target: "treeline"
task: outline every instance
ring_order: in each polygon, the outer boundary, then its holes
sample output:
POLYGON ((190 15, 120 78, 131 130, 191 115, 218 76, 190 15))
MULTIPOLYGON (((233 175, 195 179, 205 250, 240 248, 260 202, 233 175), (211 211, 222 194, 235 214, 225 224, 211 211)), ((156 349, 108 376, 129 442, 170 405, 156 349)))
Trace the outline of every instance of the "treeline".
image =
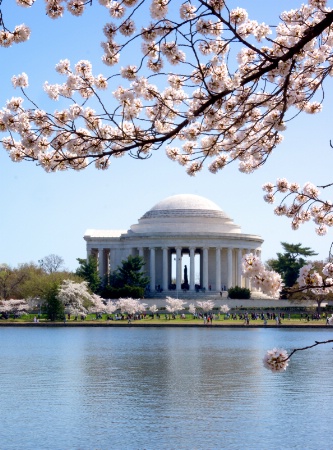
POLYGON ((21 264, 14 268, 4 264, 0 264, 0 300, 39 298, 45 298, 66 280, 70 280, 77 283, 86 281, 91 292, 97 294, 106 299, 109 298, 113 299, 121 297, 126 297, 143 298, 145 289, 150 279, 143 273, 144 263, 142 258, 138 256, 134 257, 130 256, 113 272, 108 276, 103 279, 99 276, 97 260, 92 256, 87 259, 89 260, 78 258, 78 267, 75 272, 69 271, 63 268, 64 263, 62 257, 55 255, 48 255, 39 261, 38 264, 32 263, 21 264))

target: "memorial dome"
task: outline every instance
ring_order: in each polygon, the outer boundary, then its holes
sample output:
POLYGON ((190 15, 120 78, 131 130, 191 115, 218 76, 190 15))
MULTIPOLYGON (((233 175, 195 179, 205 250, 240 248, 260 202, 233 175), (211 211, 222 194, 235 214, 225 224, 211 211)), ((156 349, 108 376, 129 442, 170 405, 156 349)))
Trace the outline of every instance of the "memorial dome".
POLYGON ((220 207, 210 200, 198 195, 186 194, 182 194, 169 197, 159 202, 143 215, 142 219, 157 217, 187 216, 206 217, 227 217, 220 207))
POLYGON ((201 196, 190 194, 181 194, 168 197, 158 203, 149 210, 139 219, 139 223, 131 226, 132 232, 139 233, 160 232, 185 233, 183 232, 194 233, 241 233, 240 226, 235 225, 225 212, 217 205, 212 201, 201 196))

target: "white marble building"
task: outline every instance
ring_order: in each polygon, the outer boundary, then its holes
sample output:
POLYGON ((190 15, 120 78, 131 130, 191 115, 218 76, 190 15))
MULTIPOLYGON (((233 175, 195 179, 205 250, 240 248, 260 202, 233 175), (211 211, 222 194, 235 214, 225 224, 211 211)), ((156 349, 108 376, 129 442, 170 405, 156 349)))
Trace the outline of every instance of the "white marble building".
POLYGON ((129 230, 98 230, 88 229, 84 235, 87 245, 87 255, 94 254, 98 259, 99 271, 101 276, 108 274, 121 265, 121 261, 131 255, 139 255, 143 257, 145 262, 145 269, 150 279, 150 291, 160 290, 167 291, 171 288, 179 290, 184 288, 184 282, 188 281, 187 290, 192 291, 199 288, 203 290, 220 291, 236 285, 244 287, 250 287, 241 275, 241 261, 243 254, 251 252, 260 255, 263 239, 256 235, 243 234, 239 226, 234 223, 221 208, 211 201, 200 196, 187 194, 171 196, 159 202, 142 216, 138 223, 131 226, 129 230))

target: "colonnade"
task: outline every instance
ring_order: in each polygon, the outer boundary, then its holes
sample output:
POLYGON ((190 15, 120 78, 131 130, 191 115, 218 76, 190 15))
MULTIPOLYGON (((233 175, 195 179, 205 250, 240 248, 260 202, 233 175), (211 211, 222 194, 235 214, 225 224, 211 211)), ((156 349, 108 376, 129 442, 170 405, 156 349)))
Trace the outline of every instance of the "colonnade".
POLYGON ((139 255, 144 259, 146 272, 150 279, 150 290, 154 292, 157 288, 167 292, 171 287, 180 291, 184 285, 184 267, 182 259, 184 255, 189 255, 189 276, 187 289, 193 291, 197 289, 219 291, 235 286, 250 287, 248 281, 242 277, 242 258, 244 254, 252 252, 260 256, 260 249, 253 249, 241 247, 221 246, 205 246, 157 246, 116 248, 99 246, 87 248, 89 254, 95 255, 98 260, 99 273, 101 277, 105 276, 121 265, 121 261, 125 259, 130 255, 139 255))

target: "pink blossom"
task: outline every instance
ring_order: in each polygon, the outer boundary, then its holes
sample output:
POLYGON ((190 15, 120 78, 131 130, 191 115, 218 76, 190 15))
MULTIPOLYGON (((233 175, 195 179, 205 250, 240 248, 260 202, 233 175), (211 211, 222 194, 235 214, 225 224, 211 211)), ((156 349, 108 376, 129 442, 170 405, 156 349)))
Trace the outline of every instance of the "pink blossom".
POLYGON ((265 367, 273 372, 281 372, 285 371, 288 365, 288 354, 286 350, 278 348, 273 348, 272 350, 268 350, 263 360, 264 365, 265 367))

